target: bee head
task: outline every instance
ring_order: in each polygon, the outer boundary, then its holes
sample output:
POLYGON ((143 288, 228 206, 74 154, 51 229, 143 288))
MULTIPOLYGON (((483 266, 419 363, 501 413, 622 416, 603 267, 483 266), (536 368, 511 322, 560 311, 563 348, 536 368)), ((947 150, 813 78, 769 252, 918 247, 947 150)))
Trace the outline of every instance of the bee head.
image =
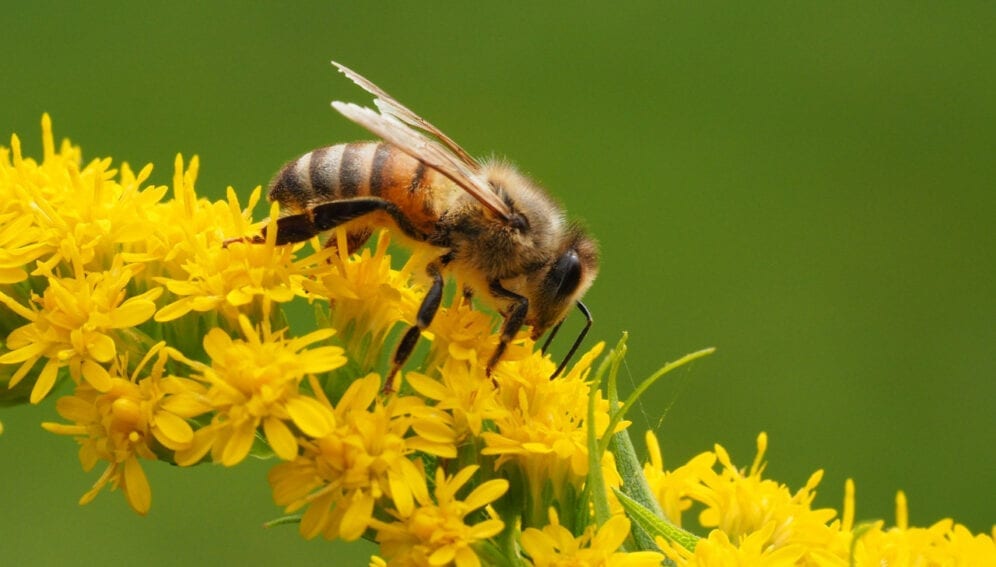
POLYGON ((595 242, 577 226, 571 226, 566 236, 565 242, 551 262, 533 276, 530 317, 528 322, 533 326, 533 339, 535 340, 551 327, 564 319, 569 311, 581 298, 590 287, 598 271, 598 254, 595 242))

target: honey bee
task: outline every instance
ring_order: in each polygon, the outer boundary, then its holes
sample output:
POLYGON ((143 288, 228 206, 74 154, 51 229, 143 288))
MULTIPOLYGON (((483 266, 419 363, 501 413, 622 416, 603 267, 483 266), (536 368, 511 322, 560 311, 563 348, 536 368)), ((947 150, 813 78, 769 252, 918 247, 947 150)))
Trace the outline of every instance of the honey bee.
MULTIPOLYGON (((531 325, 533 341, 551 329, 544 352, 572 306, 576 305, 587 319, 584 327, 552 377, 558 376, 573 355, 592 324, 591 313, 580 300, 598 274, 598 254, 596 244, 579 225, 567 221, 561 208, 540 187, 510 165, 499 161, 478 162, 441 131, 404 106, 367 79, 335 61, 339 71, 373 96, 377 110, 337 101, 331 106, 384 141, 343 144, 316 149, 286 164, 275 176, 268 189, 269 200, 279 202, 286 214, 276 221, 276 244, 299 242, 338 227, 345 228, 350 252, 362 246, 376 227, 387 227, 412 246, 430 246, 439 254, 425 267, 431 283, 417 313, 416 320, 398 343, 384 390, 391 390, 393 378, 412 352, 421 333, 431 324, 443 298, 444 274, 454 275, 465 284, 464 294, 480 293, 503 317, 499 343, 485 366, 489 376, 510 342, 523 325, 531 325)), ((265 233, 254 241, 264 241, 265 233)))

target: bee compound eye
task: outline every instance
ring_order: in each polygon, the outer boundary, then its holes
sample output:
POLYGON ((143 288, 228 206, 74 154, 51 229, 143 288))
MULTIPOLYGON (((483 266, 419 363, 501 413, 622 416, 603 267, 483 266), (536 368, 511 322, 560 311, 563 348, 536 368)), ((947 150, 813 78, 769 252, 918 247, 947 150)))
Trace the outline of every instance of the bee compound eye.
POLYGON ((580 259, 576 251, 571 249, 558 258, 551 268, 547 275, 544 287, 547 294, 557 299, 562 299, 573 294, 580 284, 582 267, 580 259))

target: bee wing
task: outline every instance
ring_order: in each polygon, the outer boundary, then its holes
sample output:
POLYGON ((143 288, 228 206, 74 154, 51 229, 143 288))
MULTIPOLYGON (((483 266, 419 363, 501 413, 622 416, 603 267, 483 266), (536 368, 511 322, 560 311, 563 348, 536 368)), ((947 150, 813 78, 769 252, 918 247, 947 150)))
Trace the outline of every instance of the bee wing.
POLYGON ((378 113, 369 108, 350 103, 335 101, 331 105, 343 115, 430 167, 440 172, 470 194, 494 213, 504 219, 508 219, 511 214, 509 207, 494 192, 488 183, 465 163, 437 142, 425 136, 391 114, 378 113))
POLYGON ((333 65, 341 72, 359 86, 376 97, 374 102, 376 107, 383 114, 392 116, 409 125, 427 132, 439 140, 455 154, 462 162, 475 171, 480 167, 479 163, 455 142, 436 127, 400 103, 395 99, 370 81, 352 70, 332 60, 333 65))

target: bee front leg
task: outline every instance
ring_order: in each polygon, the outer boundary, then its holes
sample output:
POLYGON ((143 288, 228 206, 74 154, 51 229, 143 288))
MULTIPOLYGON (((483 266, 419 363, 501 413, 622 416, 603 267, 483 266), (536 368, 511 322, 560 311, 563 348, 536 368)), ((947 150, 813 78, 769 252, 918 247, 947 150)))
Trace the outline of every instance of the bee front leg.
POLYGON ((527 298, 504 288, 498 280, 494 280, 489 283, 489 290, 493 296, 509 300, 512 304, 505 316, 501 331, 499 342, 486 367, 486 374, 490 376, 494 367, 500 359, 506 349, 508 344, 523 325, 528 312, 529 303, 527 298))
POLYGON ((449 262, 450 255, 448 254, 427 266, 426 270, 432 281, 429 289, 422 301, 417 314, 415 324, 408 329, 396 348, 393 359, 392 367, 383 387, 383 393, 389 393, 393 391, 394 377, 410 356, 422 332, 430 325, 436 314, 440 305, 443 294, 444 283, 440 268, 449 262))

